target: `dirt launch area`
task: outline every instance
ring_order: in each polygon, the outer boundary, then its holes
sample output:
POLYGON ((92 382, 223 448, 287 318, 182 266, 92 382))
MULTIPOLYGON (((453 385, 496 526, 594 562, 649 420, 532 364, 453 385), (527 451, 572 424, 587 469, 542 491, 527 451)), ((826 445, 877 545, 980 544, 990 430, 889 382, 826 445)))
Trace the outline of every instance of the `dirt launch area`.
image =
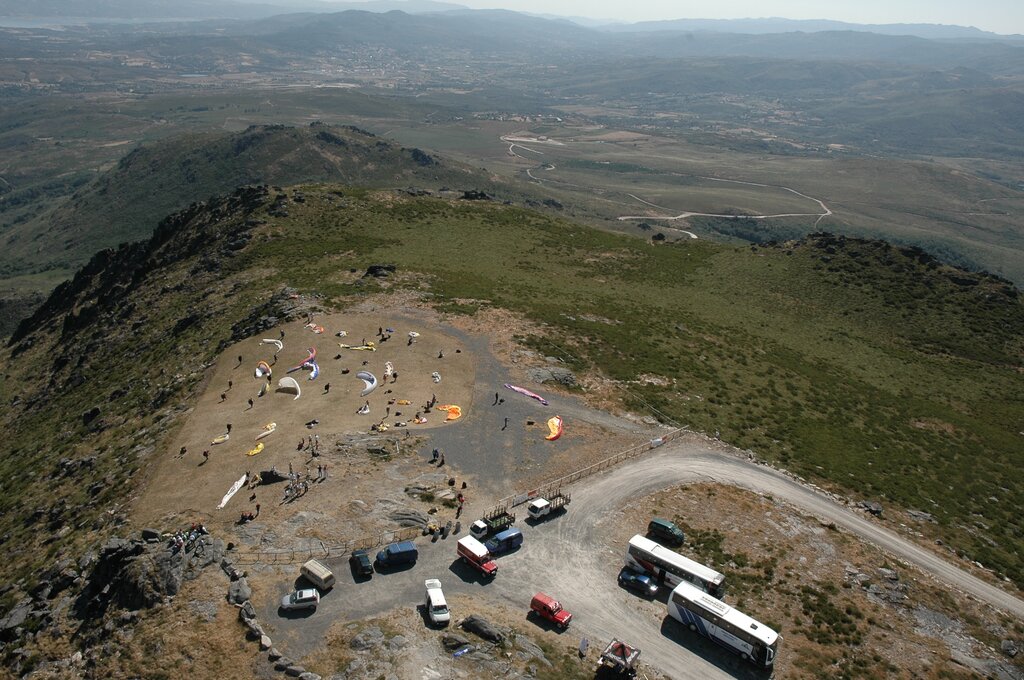
MULTIPOLYGON (((135 519, 143 524, 178 514, 215 526, 236 521, 240 511, 254 510, 254 506, 244 502, 253 493, 242 487, 222 511, 216 509, 225 494, 239 478, 275 468, 283 474, 317 475, 320 463, 312 453, 318 442, 321 454, 336 445, 336 437, 350 433, 368 433, 374 424, 385 424, 388 433, 405 440, 458 421, 437 406, 457 405, 464 416, 474 407, 472 390, 475 374, 474 360, 458 338, 421 319, 384 315, 335 314, 315 317, 312 322, 324 330, 318 334, 300 322, 286 324, 228 347, 221 355, 197 404, 164 456, 155 475, 136 507, 135 519), (319 375, 314 381, 308 369, 288 370, 300 366, 315 348, 319 375), (302 396, 277 389, 281 377, 295 378, 302 396), (369 371, 379 385, 365 396, 361 394, 368 386, 356 373, 369 371), (255 376, 259 361, 267 362, 273 372, 269 379, 255 376), (343 348, 341 344, 359 347, 373 343, 374 351, 343 348), (272 423, 277 424, 272 434, 256 439, 272 423), (389 363, 395 375, 385 380, 385 368, 389 363), (263 339, 284 343, 281 350, 263 339), (436 405, 427 413, 426 404, 435 398, 436 405), (226 433, 230 437, 222 443, 212 443, 226 433), (416 414, 426 421, 416 424, 416 414)), ((278 498, 261 503, 261 513, 274 512, 278 498)), ((328 465, 327 476, 340 474, 328 465)))

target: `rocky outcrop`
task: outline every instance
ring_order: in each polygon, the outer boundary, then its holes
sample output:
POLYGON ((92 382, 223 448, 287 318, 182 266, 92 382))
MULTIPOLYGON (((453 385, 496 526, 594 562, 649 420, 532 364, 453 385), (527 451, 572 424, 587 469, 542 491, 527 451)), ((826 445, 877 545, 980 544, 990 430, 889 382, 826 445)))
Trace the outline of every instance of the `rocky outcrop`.
POLYGON ((221 350, 231 344, 240 340, 258 335, 284 322, 292 320, 301 315, 303 306, 295 290, 285 286, 264 303, 252 309, 246 317, 232 325, 230 338, 221 342, 221 350))
POLYGON ((369 266, 363 276, 363 278, 371 277, 378 278, 386 278, 395 273, 397 269, 396 265, 390 264, 374 264, 369 266))
POLYGON ((478 615, 471 615, 462 621, 461 626, 463 629, 480 637, 487 641, 499 644, 505 640, 506 636, 499 628, 478 615))
POLYGON ((220 541, 204 535, 180 548, 168 543, 154 543, 139 539, 112 538, 103 545, 74 607, 75 616, 83 620, 99 618, 112 607, 135 611, 151 607, 178 593, 184 579, 195 577, 206 566, 219 559, 223 547, 220 541))
POLYGON ((567 387, 578 387, 578 382, 576 376, 572 371, 566 368, 558 366, 548 366, 546 367, 536 367, 528 369, 527 373, 533 381, 542 384, 550 382, 554 382, 567 387))

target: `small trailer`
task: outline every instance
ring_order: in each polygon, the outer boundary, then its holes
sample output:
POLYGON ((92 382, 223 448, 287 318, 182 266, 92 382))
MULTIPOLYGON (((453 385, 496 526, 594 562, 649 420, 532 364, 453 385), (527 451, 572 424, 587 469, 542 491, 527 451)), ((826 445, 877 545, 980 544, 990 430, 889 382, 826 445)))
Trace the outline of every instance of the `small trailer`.
POLYGON ((636 664, 640 654, 640 649, 626 644, 614 638, 600 655, 598 668, 607 667, 628 677, 634 677, 637 671, 636 664))

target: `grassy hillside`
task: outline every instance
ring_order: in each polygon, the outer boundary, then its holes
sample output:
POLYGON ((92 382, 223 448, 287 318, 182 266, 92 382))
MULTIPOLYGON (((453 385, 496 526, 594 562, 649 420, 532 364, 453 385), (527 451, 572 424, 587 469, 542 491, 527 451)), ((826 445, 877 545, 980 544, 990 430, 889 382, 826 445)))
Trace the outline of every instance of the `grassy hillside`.
MULTIPOLYGON (((77 188, 74 193, 28 219, 15 219, 0 236, 0 336, 9 333, 20 319, 38 303, 38 296, 48 294, 55 283, 69 276, 99 250, 148 237, 161 218, 192 203, 246 184, 288 185, 306 181, 336 181, 371 186, 437 188, 470 184, 475 188, 492 192, 496 185, 480 172, 440 159, 418 149, 405 148, 354 127, 337 127, 315 124, 308 127, 252 126, 240 133, 207 133, 186 135, 139 147, 125 156, 113 168, 77 188)), ((36 196, 32 200, 44 205, 48 198, 36 196)))
POLYGON ((466 171, 414 150, 403 148, 355 128, 316 126, 301 128, 278 126, 254 126, 237 134, 209 133, 181 136, 138 148, 122 158, 116 167, 77 190, 71 197, 33 219, 13 227, 4 236, 4 248, 0 260, 0 275, 8 276, 54 269, 75 270, 98 250, 147 237, 162 217, 191 203, 248 184, 288 185, 308 181, 338 181, 363 185, 403 186, 409 184, 437 187, 465 177, 466 171))
POLYGON ((12 445, 0 462, 0 531, 8 556, 8 580, 117 524, 130 489, 144 479, 149 458, 162 454, 162 439, 187 407, 213 356, 233 337, 245 336, 262 315, 288 316, 286 287, 321 296, 324 306, 343 307, 388 285, 413 289, 443 309, 470 314, 485 306, 504 307, 546 325, 546 334, 522 340, 573 365, 633 386, 627 407, 645 413, 651 403, 666 416, 704 430, 852 495, 928 511, 938 519, 940 536, 969 556, 1024 585, 1019 508, 1024 502, 1019 424, 1024 418, 1020 373, 1024 356, 1024 309, 1018 291, 1003 280, 944 267, 917 250, 822 235, 770 248, 735 248, 699 242, 657 245, 494 202, 447 200, 329 185, 310 185, 284 191, 252 189, 184 211, 163 223, 150 242, 100 254, 22 326, 2 360, 3 427, 12 445), (399 274, 392 284, 359 279, 348 273, 378 262, 396 263, 399 274))

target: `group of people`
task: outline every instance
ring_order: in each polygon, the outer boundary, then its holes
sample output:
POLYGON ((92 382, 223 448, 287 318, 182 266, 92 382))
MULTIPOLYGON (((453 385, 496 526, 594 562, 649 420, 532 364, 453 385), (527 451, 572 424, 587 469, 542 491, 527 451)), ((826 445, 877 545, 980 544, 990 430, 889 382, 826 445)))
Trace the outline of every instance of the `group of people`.
MULTIPOLYGON (((313 458, 320 457, 320 439, 318 434, 301 438, 297 448, 298 451, 307 450, 313 458)), ((319 423, 319 421, 309 421, 312 423, 319 423)))
POLYGON ((198 538, 209 533, 203 524, 193 523, 188 530, 180 530, 169 536, 169 546, 174 554, 191 546, 198 538))

